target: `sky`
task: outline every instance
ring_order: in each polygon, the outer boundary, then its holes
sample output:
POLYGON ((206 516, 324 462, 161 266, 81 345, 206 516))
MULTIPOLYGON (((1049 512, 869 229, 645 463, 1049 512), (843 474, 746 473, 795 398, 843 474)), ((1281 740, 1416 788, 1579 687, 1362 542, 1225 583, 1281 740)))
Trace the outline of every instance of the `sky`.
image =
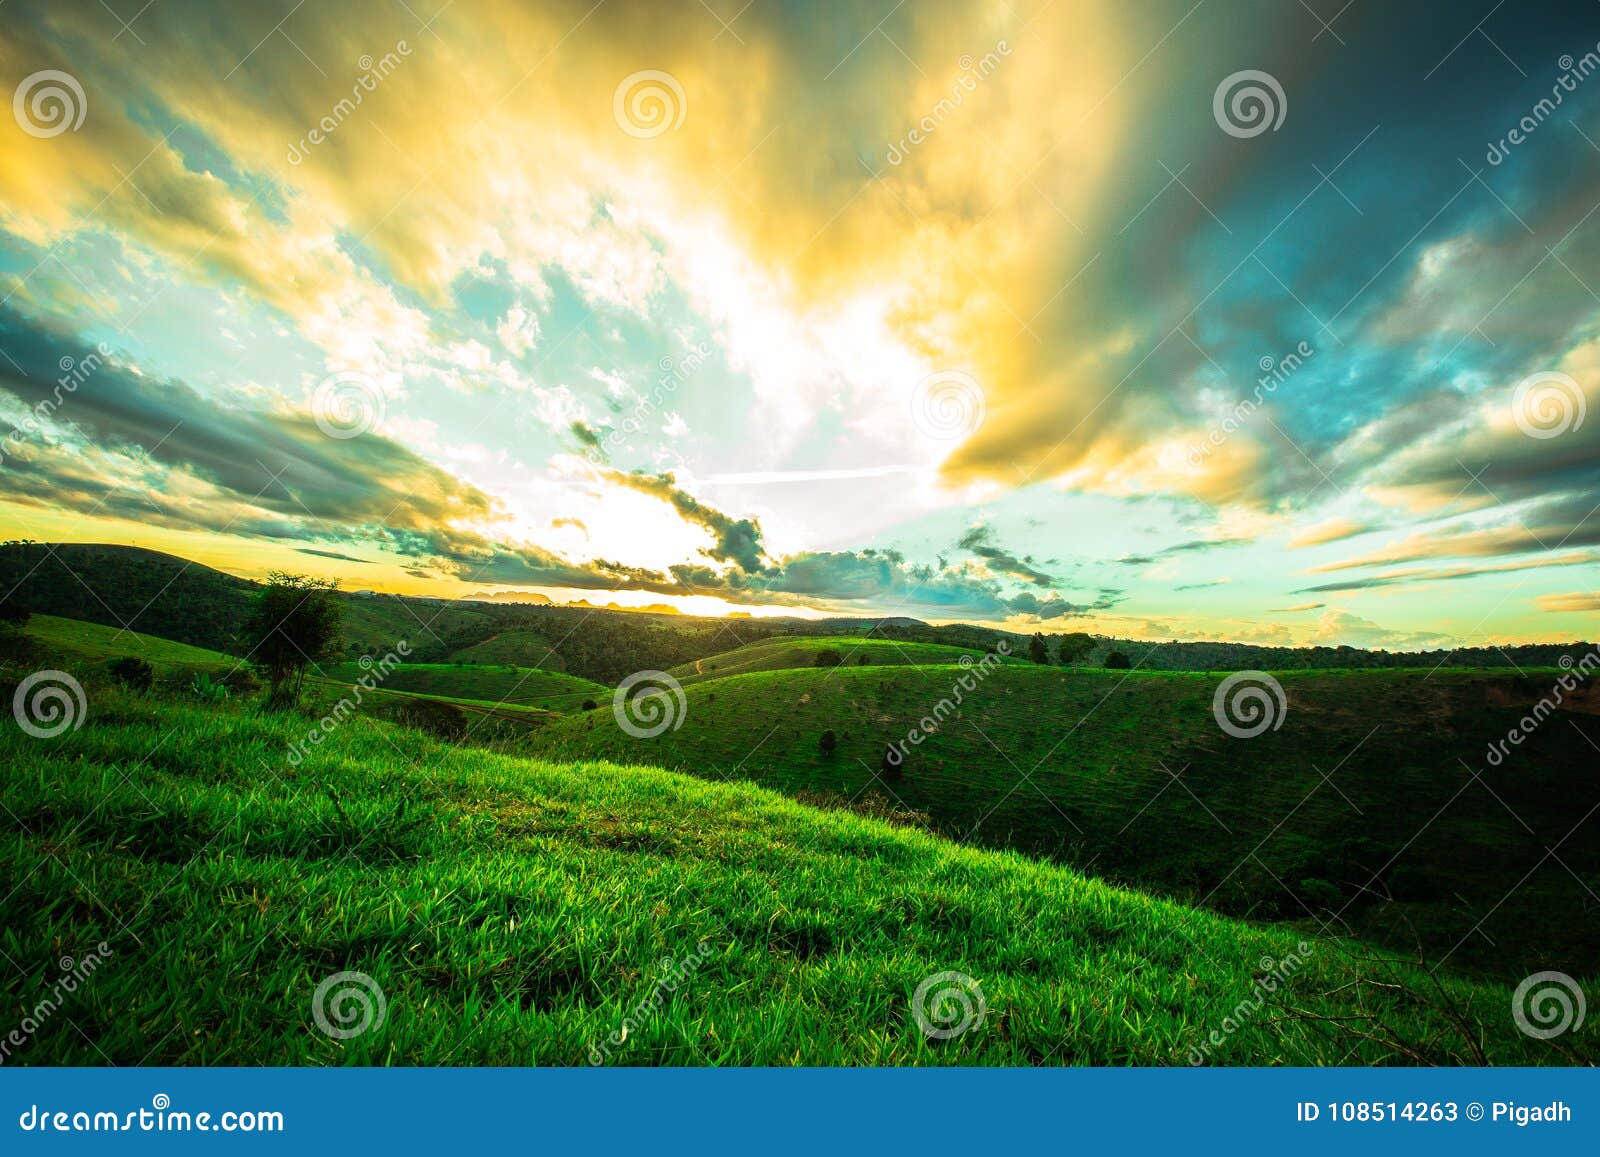
POLYGON ((1356 0, 661 2, 9 0, 0 61, 0 340, 0 533, 9 538, 139 544, 255 578, 275 568, 337 578, 344 588, 475 598, 510 592, 702 613, 896 615, 1128 637, 1417 648, 1596 636, 1600 590, 1600 2, 1356 0))

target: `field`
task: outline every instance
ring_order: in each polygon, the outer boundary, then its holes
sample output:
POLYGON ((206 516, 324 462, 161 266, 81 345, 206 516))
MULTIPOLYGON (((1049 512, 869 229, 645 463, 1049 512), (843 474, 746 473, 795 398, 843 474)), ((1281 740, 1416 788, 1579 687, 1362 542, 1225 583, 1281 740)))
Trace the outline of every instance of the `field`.
POLYGON ((742 779, 823 805, 892 809, 953 839, 1047 856, 1100 876, 1227 912, 1360 933, 1406 951, 1421 941, 1431 959, 1508 978, 1549 966, 1581 971, 1600 953, 1600 924, 1569 915, 1591 910, 1600 886, 1600 830, 1581 822, 1600 802, 1593 770, 1600 718, 1563 711, 1496 767, 1484 755, 1553 683, 1557 672, 1363 671, 1281 673, 1288 706, 1280 728, 1246 740, 1224 734, 1212 714, 1219 677, 1192 673, 1077 671, 1012 662, 989 673, 944 720, 931 719, 968 669, 952 666, 765 671, 689 685, 680 726, 653 738, 634 738, 604 710, 562 720, 528 738, 526 750, 543 758, 655 763, 712 779, 742 779), (884 750, 917 729, 898 772, 883 772, 884 750), (834 731, 838 747, 828 755, 818 743, 824 730, 834 731))
MULTIPOLYGON (((576 711, 587 701, 608 702, 612 689, 594 681, 545 670, 507 666, 400 663, 381 678, 381 688, 387 691, 414 693, 442 699, 482 704, 533 707, 548 711, 576 711)), ((326 678, 350 684, 369 672, 357 663, 343 663, 325 669, 326 678)))
POLYGON ((1586 1063, 1600 1059, 1592 1031, 1537 1042, 1507 1018, 1511 987, 1534 970, 1593 976, 1600 934, 1587 912, 1600 878, 1600 844, 1582 822, 1600 803, 1592 769, 1600 722, 1586 689, 1500 763, 1477 758, 1523 718, 1559 671, 1281 671, 1286 707, 1279 728, 1245 740, 1223 733, 1213 713, 1218 674, 1058 668, 927 642, 843 636, 766 638, 675 667, 686 688, 677 727, 643 739, 621 729, 608 685, 546 668, 469 662, 399 664, 343 711, 366 666, 336 662, 311 677, 300 709, 270 711, 247 689, 212 700, 187 675, 237 666, 226 654, 103 626, 36 614, 0 661, 0 692, 46 660, 85 686, 83 726, 49 740, 6 729, 1 802, 16 823, 5 858, 9 920, 0 947, 38 984, 104 940, 110 958, 73 1006, 30 1038, 22 1063, 773 1064, 1127 1064, 1586 1063), (348 1040, 317 1030, 313 993, 341 972, 360 972, 382 991, 385 1021, 348 1040), (955 994, 935 1008, 970 1021, 960 1037, 928 1036, 928 984, 955 994), (107 660, 144 657, 159 676, 148 692, 117 685, 107 660))
POLYGON ((817 667, 819 655, 830 654, 838 657, 842 665, 898 667, 957 662, 963 657, 975 660, 982 657, 983 651, 940 644, 909 642, 871 638, 828 637, 824 638, 795 637, 766 640, 675 667, 668 672, 685 685, 704 680, 762 671, 817 667))
POLYGON ((51 653, 82 662, 98 662, 126 656, 143 659, 154 666, 202 671, 228 671, 240 665, 239 659, 218 652, 140 633, 49 615, 34 615, 28 621, 25 633, 51 653))
MULTIPOLYGON (((1339 941, 1244 923, 1118 889, 1015 854, 979 850, 851 815, 810 809, 749 784, 722 785, 648 768, 532 761, 441 744, 416 732, 357 717, 342 725, 296 769, 284 757, 305 718, 178 702, 93 684, 83 727, 48 743, 5 729, 3 803, 18 823, 7 844, 11 895, 0 945, 23 974, 44 983, 103 939, 110 955, 83 990, 28 1043, 24 1063, 129 1064, 1180 1064, 1201 1058, 1231 1064, 1477 1060, 1533 1064, 1595 1059, 1592 1032, 1550 1045, 1515 1031, 1504 986, 1429 977, 1339 941), (345 970, 364 973, 383 991, 383 1021, 346 1040, 316 1031, 313 991, 345 970), (968 1031, 945 1041, 918 1029, 916 992, 930 976, 961 972, 968 1031), (1266 970, 1288 975, 1254 1012, 1266 970)), ((963 1005, 922 1004, 953 1020, 963 1005)))

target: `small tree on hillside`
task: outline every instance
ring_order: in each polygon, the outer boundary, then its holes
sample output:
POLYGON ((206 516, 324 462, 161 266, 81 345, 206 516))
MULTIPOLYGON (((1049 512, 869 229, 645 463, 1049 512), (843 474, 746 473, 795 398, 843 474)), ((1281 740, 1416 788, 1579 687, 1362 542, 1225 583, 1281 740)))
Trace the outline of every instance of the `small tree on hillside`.
POLYGON ((835 731, 827 728, 821 735, 819 741, 819 749, 822 755, 831 756, 835 751, 837 744, 837 739, 835 731))
POLYGON ((1107 656, 1104 664, 1106 669, 1126 670, 1131 668, 1131 663, 1127 655, 1119 651, 1112 651, 1107 656))
POLYGON ((823 668, 837 667, 843 663, 843 657, 837 650, 825 649, 817 653, 815 659, 815 666, 823 668))
POLYGON ((1029 644, 1029 658, 1037 664, 1048 664, 1049 660, 1047 645, 1043 635, 1036 632, 1032 637, 1029 644))
POLYGON ((142 691, 147 690, 152 686, 154 674, 151 664, 142 658, 127 656, 111 660, 108 664, 108 671, 117 682, 130 689, 142 691))
POLYGON ((0 625, 19 628, 25 625, 31 616, 30 610, 18 599, 12 597, 0 602, 0 625))
POLYGON ((898 778, 903 772, 904 755, 892 742, 886 746, 880 769, 882 775, 886 778, 898 778))
POLYGON ((306 668, 338 655, 340 609, 333 597, 335 582, 298 575, 272 571, 243 629, 251 659, 271 685, 270 704, 280 706, 297 702, 306 668))

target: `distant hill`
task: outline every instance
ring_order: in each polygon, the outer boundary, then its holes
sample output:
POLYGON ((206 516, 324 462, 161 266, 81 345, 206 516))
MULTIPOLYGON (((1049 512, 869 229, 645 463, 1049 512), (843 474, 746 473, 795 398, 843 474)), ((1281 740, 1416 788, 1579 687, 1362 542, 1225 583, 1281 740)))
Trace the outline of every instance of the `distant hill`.
MULTIPOLYGON (((349 658, 388 653, 401 638, 409 642, 413 660, 485 662, 560 671, 610 685, 641 669, 668 670, 763 640, 786 636, 866 638, 991 650, 1004 639, 1015 656, 1027 655, 1028 636, 971 623, 932 625, 913 618, 719 618, 506 601, 420 598, 368 593, 343 595, 345 651, 349 658)), ((34 611, 130 629, 218 651, 241 652, 236 633, 258 584, 181 558, 135 547, 97 544, 0 544, 0 595, 18 599, 34 611)), ((1112 651, 1122 650, 1137 669, 1213 671, 1463 666, 1509 668, 1547 666, 1593 649, 1593 644, 1527 645, 1414 653, 1371 651, 1347 647, 1285 648, 1221 642, 1144 642, 1092 636, 1079 664, 1099 667, 1112 651)), ((1051 660, 1059 662, 1062 640, 1047 635, 1051 660)))
POLYGON ((8 543, 0 547, 0 594, 19 600, 32 611, 142 632, 216 651, 233 652, 237 645, 236 634, 256 585, 250 581, 157 551, 117 545, 8 543))
POLYGON ((835 637, 780 637, 749 644, 730 651, 673 668, 669 673, 684 684, 754 672, 831 665, 899 667, 958 662, 964 658, 970 661, 982 659, 983 651, 931 643, 905 642, 865 637, 835 637))

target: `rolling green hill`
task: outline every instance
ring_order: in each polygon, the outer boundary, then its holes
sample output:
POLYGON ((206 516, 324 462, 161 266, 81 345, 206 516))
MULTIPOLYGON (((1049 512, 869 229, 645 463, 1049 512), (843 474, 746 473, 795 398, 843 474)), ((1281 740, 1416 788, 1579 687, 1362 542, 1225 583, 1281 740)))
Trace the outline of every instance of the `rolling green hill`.
MULTIPOLYGON (((381 686, 386 691, 416 693, 445 699, 499 705, 535 707, 551 711, 579 710, 584 701, 606 702, 612 690, 602 684, 557 672, 507 666, 401 663, 382 677, 381 686)), ((359 679, 369 671, 356 663, 343 663, 324 669, 327 679, 348 683, 359 679)))
POLYGON ((239 666, 240 660, 223 653, 133 631, 128 631, 51 615, 37 614, 30 617, 23 632, 50 653, 85 662, 97 662, 126 656, 143 659, 158 668, 184 668, 199 671, 227 671, 239 666))
POLYGON ((1197 674, 1066 671, 1023 662, 996 669, 939 722, 962 668, 946 666, 768 670, 689 685, 681 726, 652 739, 634 739, 605 710, 562 720, 528 739, 527 751, 547 758, 649 761, 713 779, 742 779, 834 806, 898 807, 959 841, 1048 855, 1083 870, 1233 913, 1343 927, 1408 950, 1419 935, 1431 958, 1509 978, 1548 967, 1580 972, 1600 955, 1600 922, 1572 917, 1593 910, 1600 887, 1600 818, 1582 822, 1600 802, 1595 766, 1600 718, 1561 710, 1497 767, 1485 755, 1554 682, 1555 671, 1518 677, 1477 671, 1282 673, 1288 708, 1280 728, 1247 740, 1224 734, 1212 714, 1219 678, 1197 674), (900 772, 880 776, 886 747, 914 728, 931 733, 907 750, 900 772), (818 737, 831 728, 838 748, 824 755, 818 737))
POLYGON ((565 670, 564 661, 545 637, 532 629, 517 627, 509 627, 498 630, 484 639, 450 652, 447 661, 491 665, 510 665, 560 671, 565 670))
MULTIPOLYGON (((385 654, 406 639, 416 661, 465 661, 562 671, 612 686, 639 669, 673 670, 748 644, 789 636, 828 637, 843 645, 876 640, 960 647, 985 652, 1006 640, 1014 656, 1027 655, 1027 637, 972 623, 928 624, 912 618, 724 619, 594 608, 346 593, 340 595, 346 658, 385 654)), ((236 636, 258 584, 187 560, 140 548, 97 544, 12 542, 0 544, 0 598, 14 599, 33 611, 125 628, 231 654, 245 650, 236 636)), ((1139 669, 1216 671, 1245 669, 1397 667, 1431 670, 1441 665, 1517 669, 1546 665, 1593 650, 1593 644, 1546 644, 1458 649, 1452 652, 1393 653, 1345 647, 1276 648, 1217 641, 1150 643, 1096 636, 1087 654, 1086 665, 1099 666, 1114 649, 1128 654, 1139 669)), ((1049 639, 1051 660, 1060 660, 1060 641, 1049 639)))
POLYGON ((838 655, 844 665, 909 666, 957 662, 964 656, 975 660, 982 657, 982 651, 939 644, 904 642, 873 638, 823 637, 782 637, 744 645, 734 650, 678 666, 668 672, 684 684, 759 671, 817 667, 819 655, 828 652, 838 655))
POLYGON ((1222 1064, 1435 1062, 1562 1063, 1600 1059, 1595 1028, 1540 1042, 1513 1026, 1508 988, 1387 965, 1356 945, 1241 922, 1112 888, 1065 869, 797 804, 748 784, 723 785, 638 767, 552 764, 441 744, 420 734, 358 717, 336 727, 298 768, 284 754, 312 720, 225 706, 183 705, 94 683, 81 727, 48 741, 0 728, 0 801, 17 823, 3 861, 8 914, 0 945, 12 963, 0 985, 8 1009, 28 1008, 62 964, 104 940, 110 958, 40 1023, 12 1064, 1185 1064, 1208 1041, 1222 1064), (316 1030, 317 986, 351 971, 382 992, 383 1018, 344 1040, 316 1030), (956 1019, 961 1004, 916 999, 933 983, 958 987, 973 1010, 964 1033, 936 1040, 918 1028, 918 1009, 956 1019))

